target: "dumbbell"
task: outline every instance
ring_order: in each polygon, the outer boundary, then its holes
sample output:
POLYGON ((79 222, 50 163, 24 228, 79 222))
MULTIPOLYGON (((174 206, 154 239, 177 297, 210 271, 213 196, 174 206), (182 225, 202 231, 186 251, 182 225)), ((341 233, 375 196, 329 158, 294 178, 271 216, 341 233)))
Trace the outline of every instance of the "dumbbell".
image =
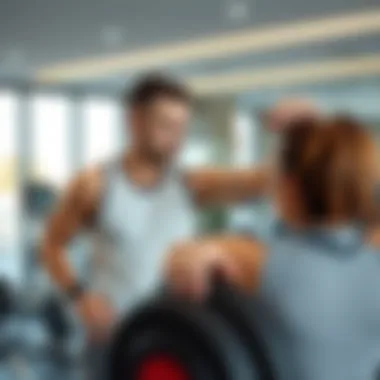
POLYGON ((217 284, 214 293, 204 304, 194 304, 167 294, 147 303, 133 315, 120 324, 111 343, 108 360, 109 380, 127 379, 132 380, 274 380, 275 378, 263 344, 254 326, 250 313, 246 296, 223 284, 217 284))

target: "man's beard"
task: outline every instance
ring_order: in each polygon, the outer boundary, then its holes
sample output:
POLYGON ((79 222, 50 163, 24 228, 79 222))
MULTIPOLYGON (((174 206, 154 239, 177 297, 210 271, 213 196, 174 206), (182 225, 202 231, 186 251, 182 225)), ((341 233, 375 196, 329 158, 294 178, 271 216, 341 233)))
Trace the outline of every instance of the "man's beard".
POLYGON ((169 164, 171 162, 175 155, 171 152, 160 152, 159 150, 149 147, 147 147, 143 152, 145 158, 156 165, 164 166, 169 164))

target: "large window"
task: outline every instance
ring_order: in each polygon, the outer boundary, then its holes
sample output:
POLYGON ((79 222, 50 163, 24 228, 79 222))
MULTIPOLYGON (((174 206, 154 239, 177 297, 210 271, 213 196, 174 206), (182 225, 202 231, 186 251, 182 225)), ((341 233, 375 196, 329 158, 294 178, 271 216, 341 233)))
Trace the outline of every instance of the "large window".
POLYGON ((18 226, 20 206, 20 200, 18 187, 17 158, 17 145, 18 140, 17 131, 17 119, 18 101, 16 97, 13 93, 5 91, 0 91, 0 128, 1 132, 0 155, 0 233, 1 273, 11 277, 17 273, 17 257, 19 252, 18 235, 18 226))
POLYGON ((212 165, 214 160, 216 146, 215 142, 209 134, 207 133, 210 129, 206 122, 197 115, 193 120, 193 122, 190 128, 190 132, 185 141, 179 156, 179 161, 182 166, 189 168, 212 165))
POLYGON ((72 176, 78 164, 90 164, 105 160, 118 153, 124 142, 121 118, 121 111, 116 102, 109 98, 88 98, 79 104, 79 113, 76 113, 69 96, 36 93, 28 99, 26 108, 14 92, 0 90, 0 129, 1 133, 0 146, 0 251, 1 257, 0 274, 18 280, 22 274, 23 262, 22 249, 30 250, 33 243, 33 236, 38 237, 40 230, 33 227, 41 225, 45 214, 41 213, 41 223, 39 223, 38 206, 44 207, 45 204, 40 194, 56 194, 56 190, 62 189, 72 176), (25 202, 25 208, 21 219, 20 184, 26 184, 25 190, 31 203, 25 202), (19 165, 18 158, 22 152, 28 160, 19 165), (79 121, 74 117, 81 114, 79 121), (19 174, 18 167, 22 169, 19 174))
POLYGON ((83 137, 84 161, 84 165, 89 165, 109 159, 119 152, 123 143, 123 134, 121 128, 121 112, 117 104, 113 101, 109 99, 99 98, 92 98, 86 100, 83 105, 83 121, 84 133, 83 137))
POLYGON ((59 96, 37 95, 31 99, 31 125, 30 138, 31 150, 30 174, 32 179, 59 188, 65 185, 72 173, 73 164, 71 158, 72 154, 71 149, 72 145, 70 139, 70 103, 66 98, 59 96))

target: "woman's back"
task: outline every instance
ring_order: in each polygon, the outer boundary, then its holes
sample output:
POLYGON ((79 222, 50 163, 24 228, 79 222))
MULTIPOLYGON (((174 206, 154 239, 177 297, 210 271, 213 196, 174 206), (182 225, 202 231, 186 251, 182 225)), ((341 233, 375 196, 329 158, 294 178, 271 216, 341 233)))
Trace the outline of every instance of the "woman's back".
POLYGON ((310 230, 304 233, 296 233, 283 226, 275 234, 268 245, 268 260, 265 266, 260 287, 254 302, 254 317, 261 330, 269 352, 280 379, 293 380, 359 380, 374 379, 380 364, 380 256, 363 245, 360 231, 352 228, 340 228, 333 230, 310 230))
POLYGON ((256 319, 257 331, 261 333, 279 380, 364 380, 375 379, 380 366, 380 254, 364 244, 364 233, 357 225, 370 230, 379 225, 379 199, 377 195, 380 177, 379 158, 377 147, 365 127, 353 120, 345 118, 329 118, 289 126, 282 134, 274 176, 274 211, 286 224, 270 227, 270 235, 261 239, 229 235, 183 246, 171 260, 171 279, 177 290, 186 289, 198 297, 207 291, 212 274, 216 271, 238 286, 252 293, 252 318, 256 319), (265 247, 258 240, 266 241, 265 247))

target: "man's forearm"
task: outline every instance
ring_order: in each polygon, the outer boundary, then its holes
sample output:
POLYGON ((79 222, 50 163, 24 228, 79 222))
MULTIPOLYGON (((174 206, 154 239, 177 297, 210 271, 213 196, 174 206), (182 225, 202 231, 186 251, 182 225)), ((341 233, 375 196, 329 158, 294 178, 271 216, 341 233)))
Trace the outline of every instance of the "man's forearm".
POLYGON ((77 282, 74 271, 71 266, 66 256, 65 248, 52 244, 46 241, 42 249, 42 256, 43 264, 54 283, 64 292, 66 292, 74 286, 77 282))
POLYGON ((272 177, 270 171, 266 168, 256 168, 249 170, 239 170, 231 173, 230 178, 227 177, 225 185, 226 189, 226 199, 231 201, 250 200, 264 197, 269 194, 272 177))
POLYGON ((66 249, 69 244, 82 230, 97 208, 99 196, 98 175, 98 171, 84 171, 71 181, 46 223, 41 255, 43 263, 48 273, 56 285, 62 289, 71 298, 75 298, 81 293, 79 284, 76 278, 75 273, 68 260, 66 249))
POLYGON ((263 197, 269 195, 272 182, 272 173, 268 168, 264 167, 247 169, 237 170, 221 170, 213 169, 209 170, 205 169, 196 171, 188 175, 190 189, 192 190, 200 204, 204 204, 217 203, 222 204, 246 201, 263 197))

